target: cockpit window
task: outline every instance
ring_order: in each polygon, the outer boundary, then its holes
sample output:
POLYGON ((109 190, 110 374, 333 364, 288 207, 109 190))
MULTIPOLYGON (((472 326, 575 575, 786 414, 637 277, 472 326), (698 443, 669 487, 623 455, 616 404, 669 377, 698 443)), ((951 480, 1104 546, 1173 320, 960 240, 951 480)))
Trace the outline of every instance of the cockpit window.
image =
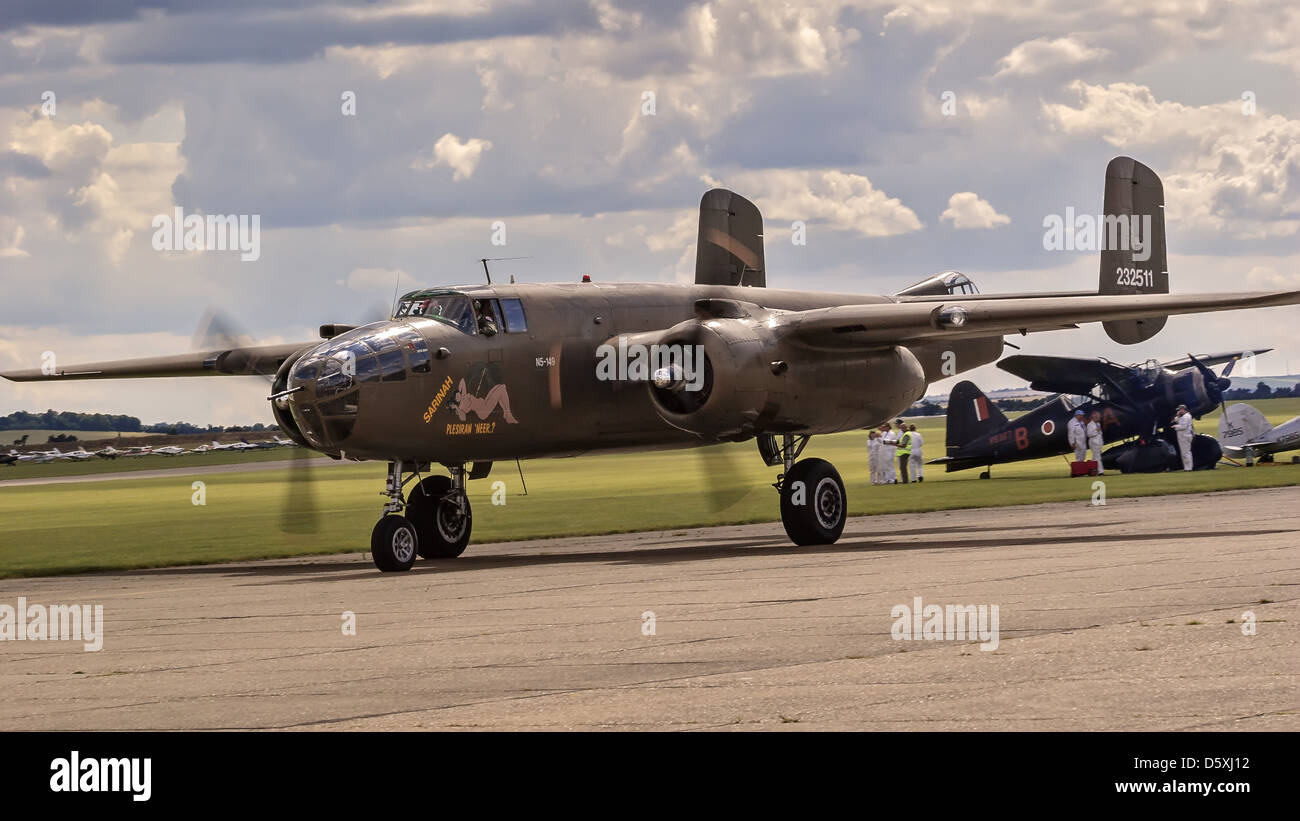
POLYGON ((526 332, 527 328, 526 320, 521 300, 513 298, 501 299, 501 306, 503 310, 507 332, 512 333, 526 332))
POLYGON ((949 294, 977 294, 978 290, 970 279, 965 275, 959 272, 951 272, 944 276, 944 284, 949 294))
POLYGON ((946 271, 928 278, 896 293, 897 296, 909 297, 959 295, 974 295, 979 294, 979 290, 970 278, 958 271, 946 271))
POLYGON ((465 333, 474 333, 474 317, 468 297, 459 293, 417 292, 402 298, 394 315, 394 319, 409 317, 424 317, 435 319, 458 328, 465 333))

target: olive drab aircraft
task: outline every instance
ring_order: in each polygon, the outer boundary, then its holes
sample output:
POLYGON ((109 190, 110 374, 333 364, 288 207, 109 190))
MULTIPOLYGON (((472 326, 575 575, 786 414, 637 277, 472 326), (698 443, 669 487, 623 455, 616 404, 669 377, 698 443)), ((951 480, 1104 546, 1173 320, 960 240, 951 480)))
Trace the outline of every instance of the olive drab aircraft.
POLYGON ((947 271, 889 296, 767 288, 761 212, 753 203, 726 189, 709 190, 700 203, 694 284, 589 282, 558 284, 491 284, 421 289, 402 295, 388 319, 358 327, 323 325, 318 340, 263 346, 230 346, 188 354, 62 367, 49 376, 35 369, 2 374, 19 381, 259 374, 271 380, 270 410, 280 429, 297 443, 335 458, 387 462, 386 503, 372 533, 371 556, 382 571, 407 571, 416 559, 459 556, 470 538, 472 518, 466 483, 487 475, 494 462, 599 451, 667 449, 754 439, 765 463, 778 470, 777 487, 784 530, 797 545, 833 543, 844 529, 848 500, 837 469, 823 459, 799 458, 810 436, 868 428, 903 413, 936 380, 995 361, 1003 353, 1003 335, 1073 328, 1083 322, 1102 322, 1110 337, 1127 345, 1149 339, 1169 315, 1298 304, 1300 292, 1168 294, 1162 188, 1158 175, 1139 162, 1120 156, 1106 170, 1103 211, 1115 241, 1106 242, 1097 292, 980 294, 966 276, 947 271))
MULTIPOLYGON (((1073 450, 1068 441, 1068 424, 1076 411, 1083 411, 1086 418, 1098 411, 1105 444, 1135 439, 1141 442, 1106 453, 1105 466, 1127 472, 1182 467, 1169 429, 1178 406, 1182 403, 1196 419, 1220 406, 1231 380, 1214 375, 1209 366, 1240 360, 1246 353, 1238 352, 1185 357, 1161 364, 1151 359, 1140 365, 1123 366, 1104 359, 1014 355, 997 362, 997 367, 1025 379, 1033 390, 1056 392, 1039 406, 1010 421, 981 390, 969 381, 958 382, 949 395, 946 426, 947 455, 929 462, 944 465, 948 472, 1068 453, 1073 450), (1149 444, 1152 453, 1124 458, 1124 452, 1149 444)), ((1213 438, 1197 434, 1192 443, 1194 468, 1213 468, 1222 452, 1213 438)), ((991 471, 987 469, 980 478, 989 478, 991 471)))

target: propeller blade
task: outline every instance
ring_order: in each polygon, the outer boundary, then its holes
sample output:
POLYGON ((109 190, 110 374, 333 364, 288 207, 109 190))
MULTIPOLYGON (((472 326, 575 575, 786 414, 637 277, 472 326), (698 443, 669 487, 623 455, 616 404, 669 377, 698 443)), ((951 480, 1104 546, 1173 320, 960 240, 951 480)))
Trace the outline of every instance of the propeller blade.
POLYGON ((697 467, 700 486, 705 489, 706 499, 709 510, 716 513, 731 507, 739 502, 753 490, 753 486, 746 481, 746 471, 738 448, 729 443, 697 448, 697 467))
POLYGON ((311 451, 296 447, 289 472, 289 477, 280 518, 280 531, 287 534, 313 534, 319 531, 319 521, 314 472, 311 466, 311 451))
POLYGON ((195 350, 204 350, 253 346, 256 342, 230 316, 213 308, 209 308, 203 315, 192 338, 191 346, 195 350))
MULTIPOLYGON (((1224 394, 1231 384, 1231 380, 1217 375, 1207 366, 1201 362, 1193 354, 1188 353, 1188 359, 1201 373, 1205 381, 1207 392, 1212 391, 1218 394, 1219 403, 1222 411, 1226 414, 1226 404, 1224 400, 1224 394)), ((1228 370, 1232 369, 1230 364, 1228 370)))

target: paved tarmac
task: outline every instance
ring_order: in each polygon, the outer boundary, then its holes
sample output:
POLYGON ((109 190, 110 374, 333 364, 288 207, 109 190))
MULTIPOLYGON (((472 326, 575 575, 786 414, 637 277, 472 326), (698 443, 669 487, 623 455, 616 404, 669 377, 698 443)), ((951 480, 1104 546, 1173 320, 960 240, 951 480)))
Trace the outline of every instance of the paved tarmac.
POLYGON ((774 524, 472 546, 462 559, 417 565, 409 574, 379 574, 366 554, 184 568, 0 581, 0 604, 103 604, 103 650, 86 653, 77 641, 0 641, 0 729, 193 729, 1064 730, 1300 730, 1300 488, 1112 500, 1105 508, 1075 503, 856 518, 837 545, 795 549, 774 524), (998 605, 998 649, 981 651, 978 640, 895 640, 891 611, 918 598, 936 605, 998 605), (356 635, 344 635, 344 611, 355 613, 356 635), (1242 632, 1252 613, 1255 636, 1242 632))
MULTIPOLYGON (((255 472, 288 469, 298 462, 294 459, 259 461, 213 465, 194 465, 182 467, 116 471, 109 473, 90 473, 18 479, 0 479, 0 489, 12 487, 126 480, 165 478, 176 476, 255 472)), ((354 462, 313 458, 310 463, 314 467, 357 464, 354 462)))

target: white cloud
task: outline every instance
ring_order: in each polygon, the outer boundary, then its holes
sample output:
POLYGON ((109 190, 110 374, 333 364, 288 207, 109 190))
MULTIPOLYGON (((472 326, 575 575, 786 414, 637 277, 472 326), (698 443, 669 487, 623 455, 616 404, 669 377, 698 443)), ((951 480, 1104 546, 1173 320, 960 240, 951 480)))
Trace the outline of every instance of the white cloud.
POLYGON ((789 169, 745 172, 727 178, 728 186, 742 192, 759 206, 767 220, 794 221, 823 221, 836 230, 851 231, 867 237, 886 237, 922 229, 922 224, 916 214, 899 200, 875 188, 867 177, 842 171, 789 169))
POLYGON ((0 258, 15 258, 28 257, 29 253, 21 247, 25 233, 25 227, 10 218, 0 216, 0 258))
POLYGON ((1300 232, 1300 218, 1282 216, 1300 214, 1300 120, 1280 116, 1244 115, 1241 100, 1195 106, 1156 98, 1148 87, 1129 83, 1093 85, 1077 81, 1069 87, 1079 95, 1078 105, 1044 104, 1044 112, 1050 122, 1063 133, 1096 135, 1112 145, 1130 150, 1135 147, 1158 148, 1174 157, 1168 168, 1158 169, 1164 181, 1168 217, 1196 230, 1223 232, 1240 240, 1294 235, 1300 232))
POLYGON ((462 140, 449 132, 438 139, 434 146, 431 159, 415 164, 429 169, 439 165, 445 165, 453 170, 453 182, 470 178, 476 169, 482 154, 492 148, 492 142, 484 139, 474 138, 462 140))
POLYGON ((506 111, 514 108, 514 102, 504 97, 501 91, 498 71, 484 66, 476 66, 476 72, 483 90, 483 97, 481 109, 485 111, 506 111))
POLYGON ((420 286, 419 281, 402 269, 370 268, 355 268, 343 279, 337 282, 353 291, 370 294, 382 294, 395 287, 400 292, 407 292, 420 286))
POLYGON ((1073 66, 1101 59, 1111 53, 1107 49, 1088 46, 1074 35, 1052 39, 1042 37, 1020 43, 998 62, 999 70, 995 76, 1033 75, 1057 66, 1073 66))
POLYGON ((174 105, 165 105, 134 127, 117 122, 115 107, 94 98, 82 104, 79 111, 71 106, 59 108, 70 117, 34 117, 22 109, 0 109, 0 135, 7 132, 9 149, 38 160, 50 173, 44 176, 7 178, 4 185, 20 208, 24 235, 0 237, 0 242, 7 242, 0 255, 11 256, 21 241, 94 242, 113 265, 121 265, 136 233, 150 233, 152 216, 172 211, 171 186, 186 167, 179 150, 185 129, 184 112, 174 105), (143 131, 169 137, 166 141, 142 138, 143 131), (76 123, 73 115, 88 118, 76 123))
POLYGON ((987 229, 1010 223, 1010 217, 997 212, 993 206, 973 192, 960 192, 952 194, 948 202, 948 206, 939 217, 942 222, 951 222, 955 229, 987 229))

